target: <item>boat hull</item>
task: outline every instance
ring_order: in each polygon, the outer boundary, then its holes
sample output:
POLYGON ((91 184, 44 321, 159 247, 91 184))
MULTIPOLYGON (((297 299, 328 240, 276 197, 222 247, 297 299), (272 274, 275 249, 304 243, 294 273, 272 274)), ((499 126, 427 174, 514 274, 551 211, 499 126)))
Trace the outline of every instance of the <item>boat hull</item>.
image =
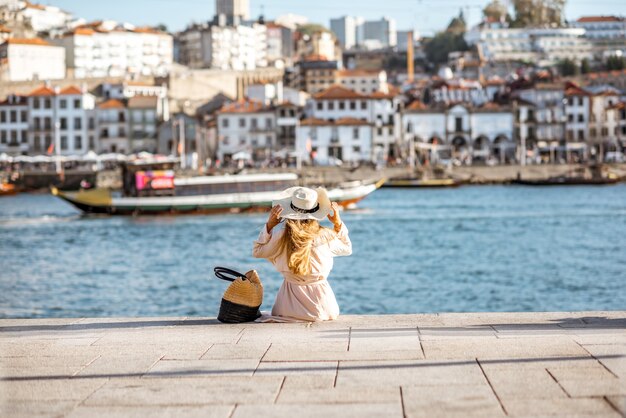
POLYGON ((570 179, 548 180, 513 180, 512 184, 531 186, 569 186, 592 185, 612 185, 618 183, 620 180, 617 178, 606 178, 602 179, 570 179))
POLYGON ((459 187, 462 183, 453 179, 432 179, 428 180, 408 178, 406 179, 392 179, 387 181, 382 187, 389 188, 440 188, 459 187))
MULTIPOLYGON (((266 212, 272 207, 272 201, 278 198, 280 192, 264 192, 235 195, 213 195, 131 198, 115 198, 106 190, 91 190, 75 192, 64 192, 52 187, 52 194, 64 200, 87 214, 124 215, 122 216, 153 215, 209 214, 266 212)), ((375 184, 365 184, 347 189, 332 189, 328 191, 329 198, 343 207, 348 207, 356 204, 378 188, 382 184, 380 182, 375 184)))

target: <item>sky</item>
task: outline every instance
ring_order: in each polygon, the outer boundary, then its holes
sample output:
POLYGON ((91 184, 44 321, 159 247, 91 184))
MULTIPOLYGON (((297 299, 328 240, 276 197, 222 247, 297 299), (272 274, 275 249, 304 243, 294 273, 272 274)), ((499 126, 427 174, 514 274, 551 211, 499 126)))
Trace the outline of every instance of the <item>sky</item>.
MULTIPOLYGON (((445 27, 449 21, 463 9, 467 21, 471 24, 477 23, 481 16, 481 10, 490 0, 343 0, 250 0, 251 16, 256 17, 262 13, 270 20, 284 14, 290 13, 307 16, 310 22, 320 23, 328 27, 331 18, 346 15, 359 15, 369 20, 378 19, 385 16, 396 20, 398 30, 416 29, 421 35, 431 35, 445 27)), ((72 13, 77 17, 83 17, 88 20, 109 19, 128 22, 137 25, 154 25, 164 22, 170 31, 179 31, 193 21, 200 22, 212 19, 215 11, 215 0, 40 0, 39 3, 58 6, 72 13)), ((565 13, 567 19, 574 20, 583 15, 626 15, 626 0, 568 0, 565 13)))

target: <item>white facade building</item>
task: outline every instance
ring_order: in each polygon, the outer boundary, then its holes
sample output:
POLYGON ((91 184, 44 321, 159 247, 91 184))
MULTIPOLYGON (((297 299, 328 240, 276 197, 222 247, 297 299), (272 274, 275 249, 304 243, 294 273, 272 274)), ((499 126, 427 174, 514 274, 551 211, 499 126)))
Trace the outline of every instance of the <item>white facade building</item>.
POLYGON ((120 153, 125 154, 130 152, 128 110, 125 103, 118 99, 109 99, 97 106, 97 114, 98 140, 97 153, 120 153))
POLYGON ((534 87, 517 91, 516 96, 535 105, 536 137, 539 142, 539 148, 554 147, 553 143, 557 143, 565 139, 565 126, 566 118, 565 114, 564 91, 563 86, 559 84, 537 84, 534 87))
POLYGON ((73 86, 62 89, 54 89, 44 86, 35 90, 28 95, 29 117, 29 124, 32 128, 29 132, 29 144, 32 150, 47 150, 54 143, 54 154, 69 155, 83 154, 90 150, 96 150, 96 126, 95 99, 93 95, 73 86))
POLYGON ((592 58, 592 44, 585 36, 585 28, 509 28, 498 25, 491 25, 483 24, 474 27, 465 34, 465 40, 471 46, 476 45, 480 47, 485 59, 489 61, 526 61, 535 62, 540 66, 551 66, 560 60, 569 59, 576 61, 592 58))
POLYGON ((503 163, 515 160, 516 156, 516 146, 513 136, 513 114, 510 108, 496 105, 492 103, 479 107, 461 105, 429 107, 420 102, 414 102, 405 109, 402 118, 402 128, 406 140, 411 142, 422 157, 432 162, 444 162, 452 158, 458 159, 461 163, 468 164, 479 161, 486 161, 492 158, 503 163))
POLYGON ((565 113, 567 120, 565 124, 565 136, 568 142, 586 142, 589 136, 589 127, 591 103, 590 102, 590 93, 576 86, 573 85, 565 90, 565 97, 566 101, 565 108, 565 113))
POLYGON ((340 70, 336 72, 337 83, 362 94, 367 94, 376 92, 389 93, 389 87, 387 81, 387 73, 383 70, 340 70))
POLYGON ((9 95, 6 100, 0 102, 0 153, 5 153, 11 155, 21 155, 26 154, 30 151, 29 147, 28 138, 29 123, 28 116, 28 105, 27 98, 23 96, 13 95, 9 95))
POLYGON ((33 39, 20 39, 12 38, 6 40, 0 47, 0 80, 5 81, 55 80, 65 78, 66 74, 65 53, 64 48, 51 45, 47 42, 37 38, 33 39))
POLYGON ((576 27, 583 28, 585 31, 585 37, 592 39, 603 39, 626 38, 626 18, 617 16, 585 16, 576 20, 572 25, 576 27))
POLYGON ((240 152, 246 153, 256 160, 261 160, 269 156, 269 152, 276 147, 276 115, 273 109, 258 102, 247 99, 237 101, 226 105, 217 112, 218 146, 217 152, 219 160, 227 159, 240 152))
POLYGON ((314 95, 310 101, 307 112, 309 118, 331 121, 348 118, 363 120, 373 125, 372 142, 373 152, 385 155, 397 155, 397 145, 400 138, 400 125, 399 120, 400 116, 397 110, 399 106, 398 94, 395 90, 387 93, 379 92, 363 94, 339 85, 335 85, 314 95))
POLYGON ((353 162, 372 161, 372 124, 361 119, 351 118, 343 118, 333 121, 312 118, 302 120, 296 130, 296 150, 299 155, 306 156, 320 164, 327 164, 332 163, 333 159, 345 162, 353 162))
POLYGON ((168 74, 173 61, 173 40, 172 35, 149 28, 128 28, 124 26, 116 26, 110 29, 111 25, 104 26, 101 22, 75 29, 59 39, 51 40, 56 44, 65 48, 66 52, 66 61, 68 69, 72 71, 75 78, 100 77, 120 77, 130 74, 149 76, 164 76, 168 74))
POLYGON ((72 20, 72 15, 69 13, 57 7, 53 6, 35 4, 25 1, 19 3, 23 6, 19 13, 30 22, 33 30, 37 32, 48 32, 57 29, 63 29, 68 27, 72 20))

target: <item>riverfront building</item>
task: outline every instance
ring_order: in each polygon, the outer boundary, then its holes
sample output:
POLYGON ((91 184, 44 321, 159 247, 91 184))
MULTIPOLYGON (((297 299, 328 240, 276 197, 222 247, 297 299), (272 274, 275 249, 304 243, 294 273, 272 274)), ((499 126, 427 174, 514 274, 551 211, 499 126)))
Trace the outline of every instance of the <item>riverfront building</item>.
POLYGON ((65 50, 61 47, 52 45, 50 43, 39 38, 27 39, 9 38, 0 45, 0 81, 12 82, 17 81, 46 80, 55 80, 65 78, 66 74, 65 50))

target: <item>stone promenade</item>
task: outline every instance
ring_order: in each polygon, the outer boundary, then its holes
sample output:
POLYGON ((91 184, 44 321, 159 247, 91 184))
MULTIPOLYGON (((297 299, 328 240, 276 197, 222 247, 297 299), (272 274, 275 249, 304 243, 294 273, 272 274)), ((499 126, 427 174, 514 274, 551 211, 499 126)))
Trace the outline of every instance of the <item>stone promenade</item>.
POLYGON ((485 417, 516 416, 626 417, 626 312, 565 312, 561 313, 498 313, 366 316, 344 316, 335 322, 310 324, 253 324, 224 325, 211 318, 125 318, 0 320, 0 417, 255 417, 485 417))

